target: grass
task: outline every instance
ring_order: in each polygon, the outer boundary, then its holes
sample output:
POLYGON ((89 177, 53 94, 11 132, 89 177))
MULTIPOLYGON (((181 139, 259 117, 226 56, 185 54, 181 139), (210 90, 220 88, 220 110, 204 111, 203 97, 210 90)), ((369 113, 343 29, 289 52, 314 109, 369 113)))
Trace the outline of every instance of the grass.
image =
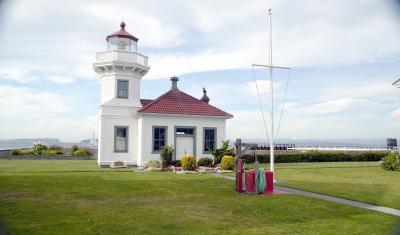
MULTIPOLYGON (((286 163, 276 164, 276 179, 288 181, 279 185, 281 185, 313 192, 359 201, 366 202, 372 204, 400 209, 400 172, 389 171, 382 169, 378 162, 332 162, 328 163, 286 163)), ((269 164, 261 164, 265 169, 269 169, 269 164)), ((253 164, 248 164, 245 168, 253 167, 253 164)))
POLYGON ((163 234, 386 234, 393 231, 397 218, 390 215, 295 195, 278 195, 270 197, 235 194, 233 182, 207 175, 179 175, 165 172, 157 173, 134 173, 127 169, 99 169, 93 161, 24 161, 11 160, 0 162, 0 225, 11 234, 163 234))

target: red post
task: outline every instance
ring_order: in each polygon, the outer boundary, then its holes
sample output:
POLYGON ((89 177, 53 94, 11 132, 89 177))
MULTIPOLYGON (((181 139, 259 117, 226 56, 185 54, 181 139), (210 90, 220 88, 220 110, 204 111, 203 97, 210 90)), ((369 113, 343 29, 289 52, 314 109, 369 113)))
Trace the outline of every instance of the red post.
POLYGON ((244 192, 243 191, 243 181, 244 165, 244 160, 240 158, 238 159, 238 163, 236 175, 236 191, 238 191, 240 193, 244 192))
POLYGON ((271 171, 265 171, 266 183, 265 193, 266 192, 272 192, 274 188, 273 181, 273 172, 271 171))
POLYGON ((237 192, 242 193, 243 191, 243 187, 242 182, 243 182, 244 164, 244 160, 240 157, 242 157, 241 146, 241 139, 237 139, 236 142, 236 190, 237 192))
POLYGON ((255 192, 255 182, 256 174, 254 170, 249 170, 245 172, 245 180, 246 192, 250 193, 251 192, 255 192))

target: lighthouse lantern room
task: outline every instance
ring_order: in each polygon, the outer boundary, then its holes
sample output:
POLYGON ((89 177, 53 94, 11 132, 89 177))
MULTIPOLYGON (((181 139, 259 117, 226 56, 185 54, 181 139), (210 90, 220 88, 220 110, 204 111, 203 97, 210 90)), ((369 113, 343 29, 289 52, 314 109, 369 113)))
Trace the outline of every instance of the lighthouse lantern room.
POLYGON ((121 50, 126 51, 130 51, 137 52, 137 46, 138 38, 132 35, 128 32, 125 29, 126 24, 124 22, 120 22, 120 30, 108 35, 106 39, 108 44, 108 50, 113 49, 121 50))

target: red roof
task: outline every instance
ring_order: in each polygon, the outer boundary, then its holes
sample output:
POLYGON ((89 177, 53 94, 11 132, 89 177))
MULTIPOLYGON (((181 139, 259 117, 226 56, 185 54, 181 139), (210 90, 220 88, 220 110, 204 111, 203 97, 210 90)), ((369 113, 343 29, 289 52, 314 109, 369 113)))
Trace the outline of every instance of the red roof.
POLYGON ((125 24, 126 23, 122 22, 120 24, 120 30, 109 35, 106 38, 107 42, 110 38, 116 37, 123 38, 127 38, 133 40, 137 42, 138 40, 139 39, 135 37, 129 33, 130 32, 125 31, 125 24))
POLYGON ((232 115, 217 108, 207 103, 189 95, 183 92, 178 89, 172 89, 158 98, 154 100, 149 103, 144 102, 141 100, 143 107, 137 112, 142 113, 151 113, 168 114, 191 115, 210 116, 232 118, 232 115), (147 105, 143 105, 145 103, 147 105))

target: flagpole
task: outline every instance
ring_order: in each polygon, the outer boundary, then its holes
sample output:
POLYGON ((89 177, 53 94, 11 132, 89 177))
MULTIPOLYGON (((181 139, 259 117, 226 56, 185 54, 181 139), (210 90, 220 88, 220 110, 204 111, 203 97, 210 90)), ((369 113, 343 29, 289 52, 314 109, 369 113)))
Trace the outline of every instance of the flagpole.
MULTIPOLYGON (((270 135, 269 133, 270 141, 270 171, 274 172, 274 113, 273 92, 273 79, 272 74, 273 70, 272 59, 272 12, 271 8, 268 10, 269 14, 269 70, 270 90, 270 116, 271 120, 270 125, 270 135)), ((274 179, 275 181, 275 174, 273 174, 274 179)))

